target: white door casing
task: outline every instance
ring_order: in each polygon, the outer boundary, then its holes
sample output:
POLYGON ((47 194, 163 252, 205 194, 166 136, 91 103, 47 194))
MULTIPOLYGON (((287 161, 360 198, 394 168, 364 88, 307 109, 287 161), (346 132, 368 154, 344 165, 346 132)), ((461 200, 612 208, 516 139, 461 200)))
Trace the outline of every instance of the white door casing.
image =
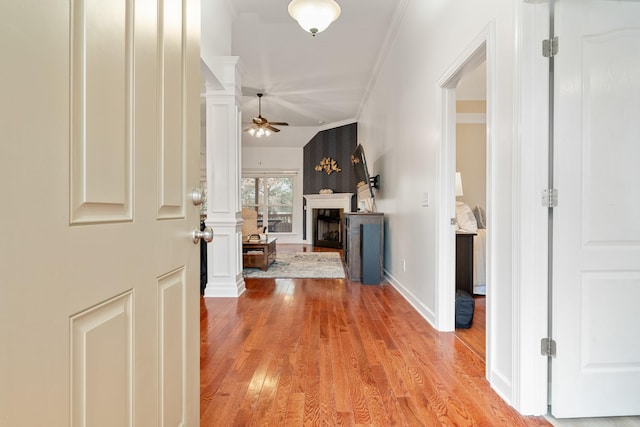
MULTIPOLYGON (((440 284, 437 288, 437 316, 435 320, 437 329, 441 331, 454 331, 455 321, 455 223, 451 223, 455 216, 455 187, 454 182, 456 170, 456 95, 455 88, 463 75, 472 71, 485 60, 487 71, 487 109, 486 120, 488 128, 493 129, 494 88, 493 81, 494 66, 495 22, 490 22, 466 47, 438 80, 438 103, 440 107, 441 135, 438 158, 438 175, 440 192, 438 196, 439 204, 437 236, 437 277, 440 284)), ((493 172, 491 165, 493 133, 487 131, 487 217, 490 218, 493 172)), ((490 335, 490 325, 491 313, 487 313, 487 330, 490 335)), ((487 264, 487 280, 490 280, 492 268, 487 264)), ((487 254, 491 256, 490 238, 488 239, 487 254)), ((492 350, 487 346, 487 354, 492 350)), ((491 359, 487 358, 489 364, 491 359)))
POLYGON ((3 55, 0 160, 2 212, 0 258, 2 277, 0 298, 0 424, 13 426, 58 425, 84 426, 197 425, 199 397, 199 325, 198 246, 191 241, 190 233, 199 222, 199 209, 188 200, 189 189, 198 185, 199 125, 199 2, 192 0, 90 2, 86 0, 47 2, 27 0, 19 2, 5 2, 0 6, 1 48, 3 55))
POLYGON ((559 196, 558 207, 554 209, 553 336, 557 343, 557 355, 552 361, 552 414, 557 417, 586 417, 640 414, 640 333, 637 316, 640 311, 640 194, 637 187, 640 182, 640 102, 640 1, 559 0, 556 4, 556 33, 559 37, 559 51, 555 59, 555 181, 559 196))

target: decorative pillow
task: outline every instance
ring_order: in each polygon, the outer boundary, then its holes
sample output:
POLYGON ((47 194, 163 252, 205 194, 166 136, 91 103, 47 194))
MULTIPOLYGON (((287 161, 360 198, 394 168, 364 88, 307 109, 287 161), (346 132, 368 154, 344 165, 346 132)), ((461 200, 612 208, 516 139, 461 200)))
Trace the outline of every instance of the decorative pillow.
POLYGON ((483 207, 479 205, 476 205, 473 210, 474 215, 477 223, 478 229, 486 229, 486 215, 483 207))
POLYGON ((468 205, 464 203, 460 205, 456 205, 456 220, 460 231, 471 232, 477 232, 478 227, 475 216, 468 205))

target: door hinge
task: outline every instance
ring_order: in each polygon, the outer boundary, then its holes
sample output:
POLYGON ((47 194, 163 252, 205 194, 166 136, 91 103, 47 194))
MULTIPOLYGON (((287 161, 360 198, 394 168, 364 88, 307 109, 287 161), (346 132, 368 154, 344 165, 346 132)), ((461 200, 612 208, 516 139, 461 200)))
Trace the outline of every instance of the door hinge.
POLYGON ((558 52, 558 38, 557 36, 551 39, 546 39, 542 41, 542 53, 544 57, 551 57, 555 56, 558 52))
POLYGON ((542 191, 542 206, 545 207, 551 208, 559 206, 558 205, 558 190, 556 189, 546 189, 542 191))
POLYGON ((541 355, 548 357, 555 357, 556 355, 556 343, 553 339, 549 338, 543 338, 541 341, 541 355))

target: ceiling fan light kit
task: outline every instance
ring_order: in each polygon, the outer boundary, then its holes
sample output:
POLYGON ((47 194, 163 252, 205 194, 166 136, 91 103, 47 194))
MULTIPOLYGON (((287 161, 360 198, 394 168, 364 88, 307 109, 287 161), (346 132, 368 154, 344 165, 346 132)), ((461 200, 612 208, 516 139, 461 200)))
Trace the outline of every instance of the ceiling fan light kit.
POLYGON ((272 132, 270 130, 262 128, 257 128, 251 127, 247 130, 249 134, 258 138, 271 136, 272 132))
POLYGON ((261 92, 257 94, 259 101, 259 113, 258 117, 254 117, 251 124, 244 131, 249 133, 249 134, 258 138, 267 137, 276 132, 281 131, 273 126, 275 125, 282 126, 288 126, 288 123, 284 122, 269 122, 266 118, 261 116, 261 99, 263 95, 261 92))
POLYGON ((318 33, 323 31, 334 21, 338 18, 341 12, 340 6, 333 0, 292 0, 288 6, 288 11, 291 17, 296 20, 303 29, 314 36, 318 33))

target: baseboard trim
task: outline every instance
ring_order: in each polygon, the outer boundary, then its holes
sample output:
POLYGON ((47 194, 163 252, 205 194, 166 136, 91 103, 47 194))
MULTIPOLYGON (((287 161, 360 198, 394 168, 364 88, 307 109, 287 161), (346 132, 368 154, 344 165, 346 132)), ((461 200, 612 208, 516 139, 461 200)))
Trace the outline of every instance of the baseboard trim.
POLYGON ((384 270, 384 277, 401 295, 432 327, 437 330, 435 313, 419 301, 420 300, 405 287, 392 275, 386 270, 384 270))
POLYGON ((244 279, 242 277, 234 284, 216 284, 211 286, 208 282, 204 292, 204 297, 236 298, 242 295, 246 290, 244 279))

